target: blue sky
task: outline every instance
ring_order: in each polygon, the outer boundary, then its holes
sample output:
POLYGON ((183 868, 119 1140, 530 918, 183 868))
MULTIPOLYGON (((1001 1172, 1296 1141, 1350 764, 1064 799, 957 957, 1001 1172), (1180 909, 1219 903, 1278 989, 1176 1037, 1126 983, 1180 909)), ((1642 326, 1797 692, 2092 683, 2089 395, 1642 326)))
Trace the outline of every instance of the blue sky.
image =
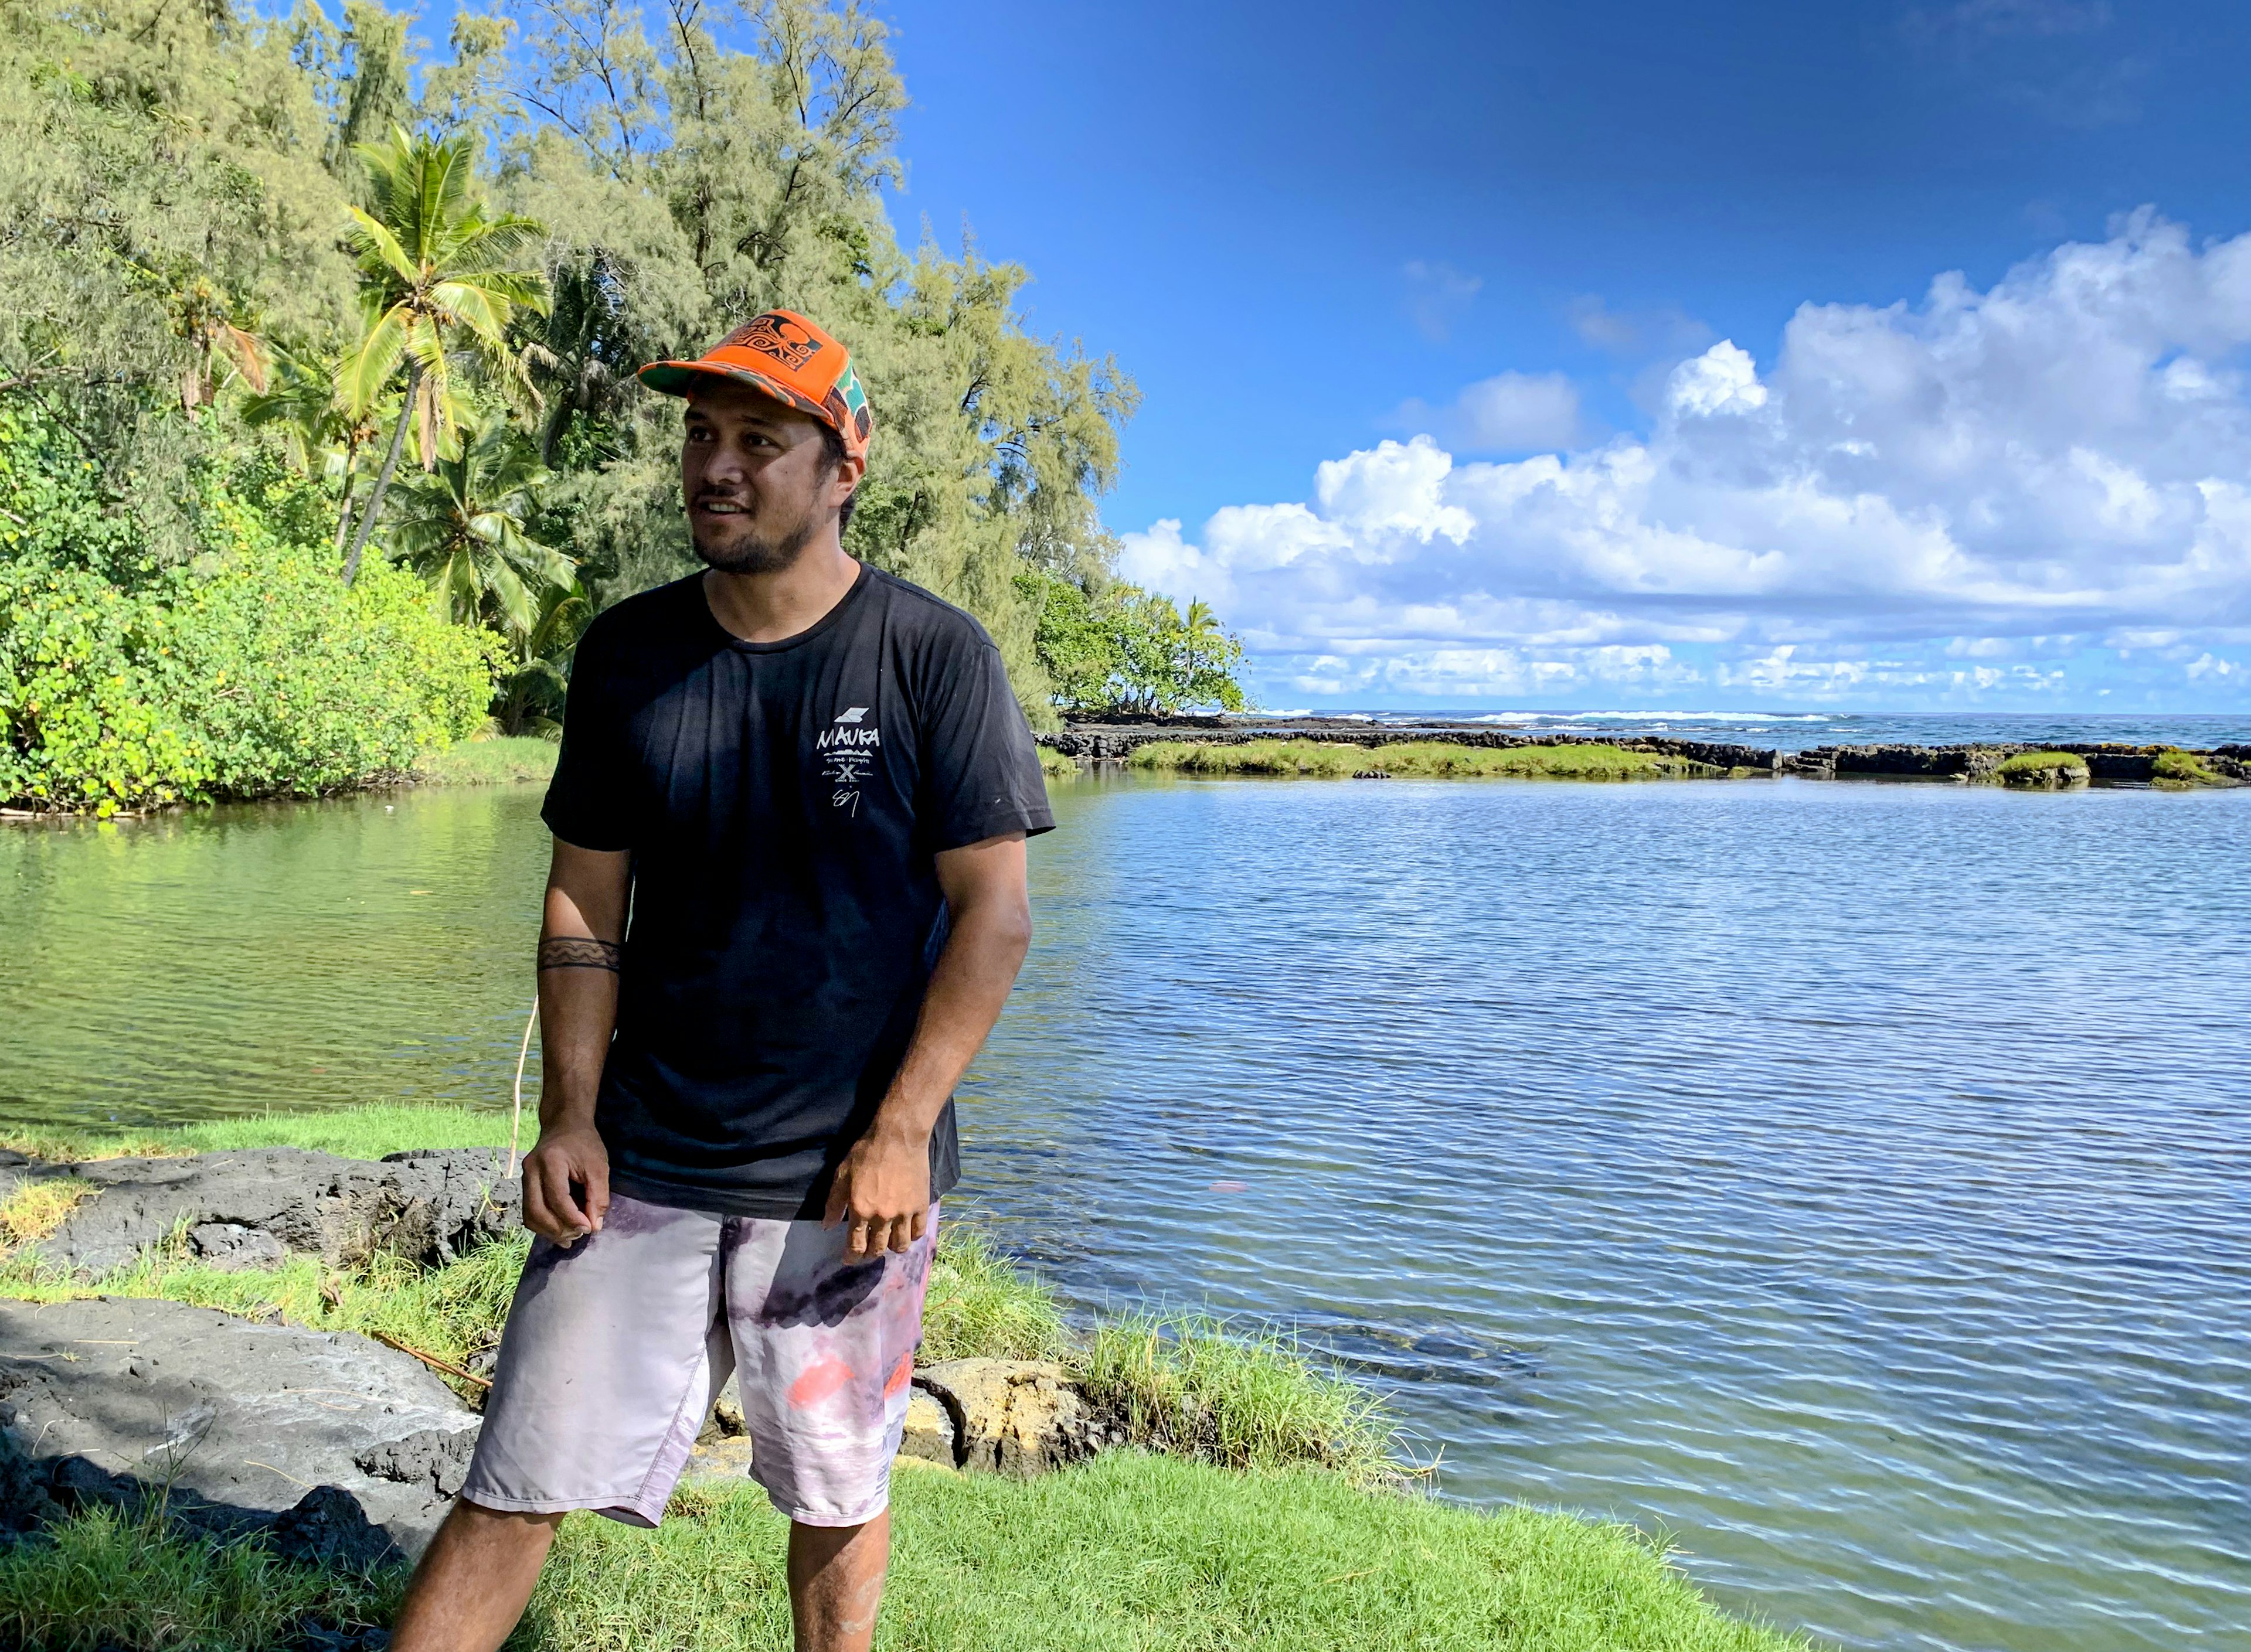
POLYGON ((1068 6, 901 0, 883 7, 910 92, 901 230, 926 217, 950 245, 966 217, 989 254, 1028 264, 1032 325, 1116 354, 1146 393, 1105 515, 1139 578, 1212 600, 1252 646, 1257 691, 1269 705, 1842 705, 1874 708, 2251 710, 2251 401, 2241 376, 2251 339, 2251 7, 2088 0, 1940 0, 1939 3, 1068 6))

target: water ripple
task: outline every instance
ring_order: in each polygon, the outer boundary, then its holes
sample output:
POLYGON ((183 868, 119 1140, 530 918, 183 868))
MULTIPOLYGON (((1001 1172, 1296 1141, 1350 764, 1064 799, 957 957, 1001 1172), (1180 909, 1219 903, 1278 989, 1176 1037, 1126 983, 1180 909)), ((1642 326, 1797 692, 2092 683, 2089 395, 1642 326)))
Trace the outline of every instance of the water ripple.
MULTIPOLYGON (((1671 1532, 1690 1572, 1727 1600, 1861 1649, 2048 1652, 2251 1647, 2251 1124, 2240 1049, 2251 1014, 2251 793, 2016 795, 1909 785, 1132 782, 1061 788, 1062 829, 1035 847, 1040 937, 1014 1005, 967 1088, 966 1195, 1084 1307, 1152 1296, 1283 1320, 1393 1398, 1451 1497, 1564 1505, 1671 1532)), ((0 832, 0 1113, 15 1119, 167 1119, 407 1096, 502 1104, 522 1022, 544 847, 533 793, 502 790, 186 816, 120 827, 0 832)))

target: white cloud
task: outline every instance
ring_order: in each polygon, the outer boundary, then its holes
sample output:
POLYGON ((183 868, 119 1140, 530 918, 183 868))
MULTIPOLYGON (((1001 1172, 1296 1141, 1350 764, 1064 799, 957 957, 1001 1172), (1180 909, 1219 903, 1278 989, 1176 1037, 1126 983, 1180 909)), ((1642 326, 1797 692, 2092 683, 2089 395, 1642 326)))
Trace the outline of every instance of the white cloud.
POLYGON ((1466 312, 1483 285, 1482 278, 1459 270, 1446 262, 1415 260, 1403 265, 1402 273, 1407 286, 1407 312, 1418 330, 1434 342, 1443 342, 1450 335, 1453 326, 1466 312))
POLYGON ((1578 390, 1561 373, 1530 375, 1510 371, 1466 385, 1451 406, 1434 409, 1417 400, 1404 404, 1394 418, 1403 425, 1431 432, 1461 448, 1479 452, 1514 452, 1571 446, 1579 440, 1583 430, 1578 390))
MULTIPOLYGON (((1505 463, 1459 463, 1431 436, 1385 443, 1319 467, 1313 502, 1227 507, 1192 542, 1170 521, 1126 539, 1128 577, 1216 602, 1275 669, 1335 679, 1337 660, 1364 686, 1402 681, 1389 661, 1419 660, 1427 682, 1554 681, 1553 666, 1603 682, 1600 649, 1667 649, 1666 670, 1777 695, 2050 693, 2058 659, 2165 634, 2172 681, 2240 695, 2247 675, 2220 652, 2251 640, 2251 390, 2240 362, 2251 340, 2251 236, 2200 246, 2147 210, 2119 223, 2104 243, 2063 245, 1980 293, 1957 273, 1939 276, 1919 304, 1801 306, 1767 368, 1728 340, 1673 366, 1646 437, 1550 452, 1505 463)), ((1576 397, 1563 382, 1507 374, 1465 391, 1459 410, 1488 409, 1491 431, 1577 418, 1576 397)))
POLYGON ((1770 396, 1766 387, 1759 383, 1753 357, 1728 340, 1723 340, 1700 356, 1679 364, 1667 384, 1666 405, 1678 417, 1706 418, 1748 413, 1765 406, 1770 396))
POLYGON ((1709 328, 1674 306, 1638 312, 1611 310, 1599 295, 1589 294, 1574 299, 1567 309, 1567 320, 1585 343, 1620 356, 1631 356, 1659 350, 1682 351, 1700 348, 1712 337, 1709 328))

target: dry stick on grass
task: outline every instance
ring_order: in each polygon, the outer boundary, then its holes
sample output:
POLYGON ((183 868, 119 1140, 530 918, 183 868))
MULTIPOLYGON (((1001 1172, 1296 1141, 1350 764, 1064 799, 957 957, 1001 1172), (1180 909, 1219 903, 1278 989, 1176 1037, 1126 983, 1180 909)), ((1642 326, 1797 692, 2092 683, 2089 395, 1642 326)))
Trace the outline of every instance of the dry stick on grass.
POLYGON ((480 1376, 380 1330, 368 1333, 384 1344, 414 1358, 436 1370, 488 1389, 492 1386, 491 1379, 480 1376))

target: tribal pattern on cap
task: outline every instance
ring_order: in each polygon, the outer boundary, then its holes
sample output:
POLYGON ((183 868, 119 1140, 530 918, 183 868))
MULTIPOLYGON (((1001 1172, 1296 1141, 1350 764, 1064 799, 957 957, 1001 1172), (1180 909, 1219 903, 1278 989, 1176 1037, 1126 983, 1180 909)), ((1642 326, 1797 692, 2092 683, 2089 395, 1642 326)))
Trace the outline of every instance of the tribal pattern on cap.
POLYGON ((717 376, 745 384, 831 426, 842 439, 848 451, 864 460, 872 435, 873 414, 848 351, 842 343, 800 314, 778 309, 764 313, 733 331, 696 361, 660 361, 641 368, 638 377, 651 388, 667 394, 687 396, 699 379, 717 376))

